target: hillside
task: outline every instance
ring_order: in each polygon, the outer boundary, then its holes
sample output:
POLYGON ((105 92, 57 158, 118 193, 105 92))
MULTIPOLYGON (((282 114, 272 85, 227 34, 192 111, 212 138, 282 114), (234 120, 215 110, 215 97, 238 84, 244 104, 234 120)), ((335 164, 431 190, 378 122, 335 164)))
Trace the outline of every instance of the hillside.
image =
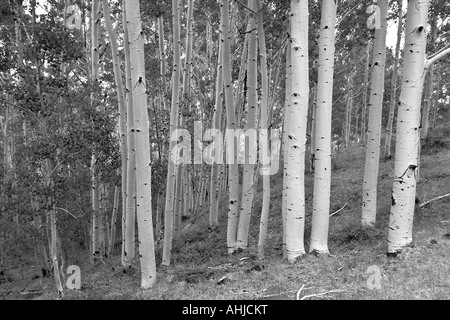
MULTIPOLYGON (((397 258, 387 258, 387 227, 390 204, 394 160, 381 161, 379 182, 377 227, 373 230, 362 230, 359 226, 364 158, 363 148, 353 146, 334 157, 331 208, 332 213, 347 204, 344 209, 332 217, 330 223, 329 256, 308 255, 294 265, 290 265, 282 259, 282 233, 281 212, 282 178, 281 172, 272 178, 272 199, 266 261, 257 261, 256 252, 261 204, 260 191, 256 194, 250 241, 250 251, 229 257, 226 252, 226 205, 221 205, 221 228, 212 232, 207 230, 207 211, 199 213, 186 223, 181 239, 174 243, 173 264, 169 267, 158 266, 158 282, 152 290, 146 291, 139 289, 140 279, 137 260, 131 270, 122 270, 119 256, 93 267, 88 261, 88 252, 71 255, 69 262, 80 266, 82 274, 82 290, 75 292, 67 292, 65 299, 200 299, 280 299, 287 300, 301 298, 310 299, 450 299, 450 198, 439 200, 417 210, 414 223, 414 245, 408 248, 397 258), (371 290, 367 288, 367 279, 374 271, 367 272, 370 266, 377 266, 381 272, 381 290, 371 290)), ((450 180, 450 144, 447 131, 434 131, 422 151, 422 166, 418 188, 418 197, 421 203, 449 192, 450 180)), ((37 272, 31 258, 22 259, 23 265, 8 272, 8 282, 0 284, 0 299, 54 299, 54 279, 43 279, 44 290, 40 285, 40 280, 34 276, 37 272)), ((306 234, 306 249, 308 244, 312 206, 312 174, 308 174, 306 180, 307 215, 306 234)), ((160 262, 160 251, 156 260, 160 262)))

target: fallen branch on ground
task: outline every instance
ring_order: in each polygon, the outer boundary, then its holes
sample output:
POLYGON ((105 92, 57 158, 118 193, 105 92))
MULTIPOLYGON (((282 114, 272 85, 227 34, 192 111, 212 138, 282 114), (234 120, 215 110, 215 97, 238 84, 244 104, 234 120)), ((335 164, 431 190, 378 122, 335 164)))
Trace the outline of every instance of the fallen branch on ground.
POLYGON ((420 209, 421 208, 427 205, 432 202, 443 199, 449 197, 450 197, 450 193, 442 196, 440 196, 438 197, 425 202, 419 205, 420 209))
POLYGON ((345 203, 345 204, 342 208, 331 214, 330 215, 329 217, 331 217, 342 211, 348 204, 349 203, 345 203))

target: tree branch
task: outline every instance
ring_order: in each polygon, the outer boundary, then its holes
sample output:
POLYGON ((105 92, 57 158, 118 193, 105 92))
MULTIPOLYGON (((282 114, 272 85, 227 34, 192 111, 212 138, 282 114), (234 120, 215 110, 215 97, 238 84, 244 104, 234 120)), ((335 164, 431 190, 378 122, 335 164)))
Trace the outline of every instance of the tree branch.
POLYGON ((449 197, 450 197, 450 193, 442 196, 440 196, 435 198, 427 201, 419 205, 420 209, 421 208, 427 205, 432 202, 443 199, 449 197))
POLYGON ((447 45, 447 46, 443 48, 434 54, 428 57, 425 64, 425 68, 426 70, 433 64, 437 61, 450 53, 450 45, 447 45))
POLYGON ((235 2, 236 2, 242 6, 247 10, 252 13, 252 14, 257 15, 257 11, 256 13, 253 9, 250 8, 245 4, 239 0, 235 0, 235 2))

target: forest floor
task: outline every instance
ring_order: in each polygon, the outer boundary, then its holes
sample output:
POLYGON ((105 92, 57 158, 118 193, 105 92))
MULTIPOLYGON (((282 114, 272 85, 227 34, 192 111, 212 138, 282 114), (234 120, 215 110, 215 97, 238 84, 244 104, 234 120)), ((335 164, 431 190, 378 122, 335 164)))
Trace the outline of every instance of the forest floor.
MULTIPOLYGON (((331 211, 334 212, 347 204, 344 209, 330 218, 329 255, 325 256, 306 255, 295 264, 289 264, 282 258, 282 223, 281 218, 282 174, 272 177, 272 195, 265 260, 257 260, 256 255, 261 205, 261 189, 256 194, 249 241, 249 251, 230 256, 226 253, 226 200, 222 199, 220 228, 214 231, 207 231, 207 210, 187 221, 180 239, 174 242, 171 267, 160 266, 161 252, 157 250, 157 282, 151 290, 140 290, 140 277, 138 260, 129 271, 122 269, 119 256, 94 266, 89 263, 88 254, 84 253, 70 258, 69 263, 78 263, 82 273, 82 289, 78 291, 66 291, 65 299, 98 299, 241 300, 350 299, 450 299, 450 197, 429 204, 418 210, 414 218, 413 245, 407 248, 396 258, 387 258, 387 228, 390 208, 394 160, 381 160, 378 189, 378 210, 376 227, 370 231, 360 228, 361 194, 365 155, 363 147, 353 146, 333 158, 331 211), (378 269, 381 273, 379 289, 369 289, 368 283, 378 269)), ((418 199, 422 202, 450 192, 450 132, 435 132, 422 152, 420 179, 417 192, 418 199)), ((37 278, 37 268, 29 262, 7 272, 7 281, 0 282, 0 299, 56 299, 54 282, 51 278, 43 279, 37 278)), ((308 250, 312 208, 313 174, 306 174, 306 216, 305 245, 308 250)))

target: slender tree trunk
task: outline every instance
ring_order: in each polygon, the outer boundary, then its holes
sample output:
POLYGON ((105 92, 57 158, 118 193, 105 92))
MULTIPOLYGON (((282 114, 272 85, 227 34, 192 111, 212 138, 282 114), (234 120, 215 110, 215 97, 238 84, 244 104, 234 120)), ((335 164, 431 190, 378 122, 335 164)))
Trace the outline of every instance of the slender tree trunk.
MULTIPOLYGON (((176 143, 177 142, 170 138, 170 147, 168 159, 167 184, 166 189, 166 197, 164 223, 164 243, 162 264, 166 266, 170 266, 173 235, 174 209, 176 172, 175 162, 173 162, 172 157, 176 143)), ((178 122, 178 114, 180 94, 180 75, 181 71, 180 38, 180 22, 179 18, 180 2, 179 0, 172 0, 173 33, 173 49, 174 53, 173 57, 172 90, 172 101, 170 117, 170 131, 169 135, 172 135, 176 131, 178 122)))
MULTIPOLYGON (((128 154, 127 135, 127 108, 125 92, 120 65, 120 59, 117 41, 117 37, 112 25, 109 5, 107 0, 102 0, 106 27, 110 40, 110 44, 112 53, 114 72, 119 111, 119 131, 121 147, 121 181, 122 217, 125 217, 126 213, 126 201, 127 171, 128 154)), ((114 228, 114 234, 111 230, 111 237, 115 238, 115 231, 116 221, 113 217, 112 227, 114 228)), ((112 246, 110 243, 109 254, 111 254, 112 246)))
POLYGON ((369 81, 370 59, 370 55, 372 46, 372 42, 370 39, 367 44, 366 53, 366 62, 364 78, 363 99, 362 111, 361 118, 361 131, 362 145, 366 145, 367 139, 367 125, 366 127, 367 122, 368 98, 367 100, 369 85, 369 81))
POLYGON ((372 227, 375 225, 377 208, 377 187, 379 167, 380 155, 381 127, 385 77, 386 49, 387 19, 388 5, 388 0, 379 0, 378 5, 381 11, 380 22, 381 20, 381 28, 375 30, 375 38, 373 55, 371 91, 369 105, 369 116, 366 157, 363 186, 363 199, 361 223, 366 227, 372 227))
POLYGON ((329 254, 327 242, 328 240, 331 176, 331 148, 333 81, 334 75, 335 33, 337 2, 333 1, 322 1, 322 11, 319 44, 317 107, 316 113, 315 142, 315 164, 313 210, 310 252, 314 252, 320 254, 329 254))
MULTIPOLYGON (((255 168, 256 166, 254 162, 257 158, 256 129, 257 99, 258 101, 257 86, 257 62, 258 46, 257 39, 258 35, 256 21, 256 17, 250 15, 247 31, 249 36, 248 43, 247 82, 247 103, 248 101, 246 133, 250 134, 255 132, 255 136, 249 136, 249 144, 245 142, 245 162, 243 170, 241 203, 237 236, 237 250, 246 250, 248 245, 248 236, 254 196, 255 190, 255 168)), ((255 11, 255 0, 248 0, 248 6, 255 11)))
POLYGON ((236 127, 236 122, 235 109, 233 103, 233 86, 232 75, 231 52, 230 40, 229 9, 229 4, 228 0, 221 0, 220 4, 221 12, 222 35, 223 43, 222 41, 223 74, 225 90, 225 100, 227 115, 227 161, 228 167, 229 201, 228 217, 227 236, 227 243, 228 253, 231 254, 235 252, 237 248, 237 235, 239 200, 239 178, 236 152, 235 151, 234 134, 236 127))
POLYGON ((135 136, 136 142, 136 187, 138 231, 139 243, 139 251, 141 270, 141 285, 144 289, 149 288, 156 282, 156 266, 154 246, 154 241, 152 217, 151 184, 150 149, 149 132, 149 122, 147 106, 147 102, 144 51, 144 43, 139 0, 125 0, 128 37, 130 41, 130 50, 131 72, 133 99, 133 107, 136 115, 134 125, 136 132, 135 136))
POLYGON ((119 209, 119 197, 120 199, 119 188, 115 185, 114 199, 112 216, 111 217, 111 228, 108 247, 108 256, 112 256, 113 254, 114 247, 116 234, 117 226, 117 213, 119 209))
POLYGON ((291 0, 291 15, 292 57, 292 104, 289 113, 287 139, 286 146, 288 150, 287 168, 286 195, 286 223, 285 225, 287 258, 290 263, 294 263, 298 258, 305 254, 304 243, 305 207, 305 188, 304 184, 306 137, 306 127, 308 110, 309 86, 308 33, 308 20, 309 14, 308 1, 304 0, 291 0))
MULTIPOLYGON (((223 109, 223 78, 222 55, 222 41, 219 41, 219 53, 217 65, 215 106, 214 115, 214 122, 213 126, 214 132, 211 132, 211 135, 214 135, 214 141, 212 143, 219 148, 214 148, 214 157, 211 169, 210 198, 209 223, 209 227, 213 229, 217 228, 219 225, 219 204, 221 192, 220 185, 221 176, 220 173, 220 167, 223 160, 222 152, 223 148, 223 140, 221 134, 221 124, 223 109)), ((205 136, 205 140, 213 137, 205 136)))
POLYGON ((135 256, 135 235, 136 213, 136 178, 136 137, 134 99, 135 99, 134 94, 132 76, 132 67, 130 41, 128 29, 127 12, 126 13, 127 8, 124 0, 123 5, 124 47, 125 56, 126 90, 127 112, 127 144, 128 148, 127 163, 127 176, 125 202, 126 206, 125 211, 125 234, 124 243, 123 262, 125 266, 128 266, 135 256))
POLYGON ((386 128, 385 151, 385 159, 391 159, 391 150, 393 125, 396 107, 397 105, 397 89, 399 61, 400 51, 400 47, 402 35, 403 17, 403 1, 399 0, 398 3, 399 7, 399 11, 398 13, 399 17, 398 21, 397 38, 396 48, 394 61, 392 82, 391 83, 391 90, 390 105, 388 123, 386 128))
POLYGON ((282 150, 283 148, 283 183, 282 206, 283 239, 283 257, 287 259, 286 242, 286 234, 287 208, 287 195, 289 191, 287 190, 288 170, 288 159, 289 155, 288 142, 289 122, 289 118, 290 112, 292 105, 292 61, 292 39, 289 38, 286 50, 286 65, 285 88, 285 97, 283 127, 283 133, 282 137, 283 143, 282 150))
POLYGON ((390 215, 388 241, 388 254, 395 255, 412 242, 412 231, 416 191, 417 149, 420 141, 420 107, 423 89, 426 57, 426 30, 429 2, 428 0, 409 0, 408 7, 405 32, 406 36, 405 42, 403 75, 397 120, 396 141, 392 203, 390 215))
MULTIPOLYGON (((267 158, 271 161, 276 161, 267 155, 272 153, 269 150, 269 145, 268 128, 269 124, 268 120, 269 114, 268 106, 269 102, 269 80, 267 64, 268 64, 266 42, 262 7, 261 0, 257 0, 255 9, 258 13, 257 18, 258 35, 261 67, 261 116, 259 142, 260 158, 265 160, 260 161, 261 169, 260 173, 263 175, 263 179, 262 206, 259 233, 258 246, 258 257, 264 259, 265 253, 264 255, 267 236, 269 210, 270 206, 270 196, 271 192, 270 185, 270 175, 274 173, 271 170, 271 164, 267 163, 267 158)), ((275 143, 270 146, 274 149, 280 147, 275 143)))

